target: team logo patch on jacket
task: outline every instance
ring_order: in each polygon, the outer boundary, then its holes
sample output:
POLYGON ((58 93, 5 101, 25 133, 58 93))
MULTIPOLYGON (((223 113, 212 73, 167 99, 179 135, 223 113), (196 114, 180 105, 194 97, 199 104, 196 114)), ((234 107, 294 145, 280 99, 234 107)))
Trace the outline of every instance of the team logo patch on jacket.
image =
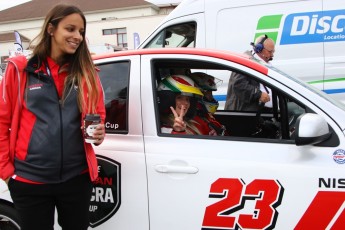
POLYGON ((43 86, 43 84, 39 83, 41 84, 33 84, 28 86, 28 88, 30 91, 33 90, 41 89, 43 86))

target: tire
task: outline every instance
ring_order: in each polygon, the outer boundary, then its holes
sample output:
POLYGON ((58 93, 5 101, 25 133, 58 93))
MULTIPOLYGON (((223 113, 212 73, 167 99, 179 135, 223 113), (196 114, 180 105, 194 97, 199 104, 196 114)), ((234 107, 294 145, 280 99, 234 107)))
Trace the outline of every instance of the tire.
POLYGON ((0 229, 3 230, 20 230, 19 219, 18 215, 15 209, 12 207, 8 205, 0 204, 0 229))

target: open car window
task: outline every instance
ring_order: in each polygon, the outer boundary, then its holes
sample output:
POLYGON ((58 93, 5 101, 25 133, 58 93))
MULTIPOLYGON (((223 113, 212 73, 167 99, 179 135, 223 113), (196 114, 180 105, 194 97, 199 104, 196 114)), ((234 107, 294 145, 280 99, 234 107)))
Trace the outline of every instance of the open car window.
MULTIPOLYGON (((271 99, 269 104, 260 107, 256 110, 226 109, 225 106, 229 86, 228 84, 235 75, 240 75, 253 81, 257 81, 258 91, 260 86, 265 84, 257 77, 240 70, 213 63, 195 60, 194 62, 188 61, 165 60, 153 62, 153 66, 156 78, 157 109, 158 131, 161 135, 177 135, 173 132, 172 121, 168 125, 166 116, 170 114, 170 118, 173 117, 170 106, 175 106, 175 95, 167 93, 162 94, 159 89, 164 79, 170 76, 177 76, 182 75, 190 77, 195 73, 205 73, 218 79, 216 86, 216 90, 212 91, 214 99, 218 102, 217 111, 210 115, 220 126, 212 128, 216 130, 218 137, 235 138, 244 138, 247 140, 256 140, 263 137, 269 141, 288 141, 293 143, 294 139, 295 125, 297 118, 301 115, 307 112, 313 112, 310 109, 275 86, 266 84, 265 88, 268 88, 271 99), (171 129, 162 129, 162 127, 169 128, 171 129), (222 126, 226 131, 222 130, 222 126)), ((198 135, 189 135, 188 138, 217 138, 213 137, 206 132, 194 133, 198 135)), ((208 127, 212 127, 212 123, 203 118, 202 121, 198 120, 192 122, 197 126, 204 121, 208 127)), ((193 117, 202 113, 198 109, 192 108, 193 117)), ((198 98, 195 102, 191 103, 191 107, 196 106, 195 103, 203 103, 203 98, 198 98)), ((241 85, 236 85, 232 87, 241 87, 241 85)), ((241 95, 245 97, 248 95, 241 95)))

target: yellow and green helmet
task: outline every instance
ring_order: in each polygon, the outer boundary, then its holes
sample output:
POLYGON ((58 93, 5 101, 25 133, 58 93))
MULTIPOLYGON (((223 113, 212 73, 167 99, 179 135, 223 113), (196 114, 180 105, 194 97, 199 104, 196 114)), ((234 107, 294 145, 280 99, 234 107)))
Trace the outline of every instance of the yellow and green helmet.
POLYGON ((180 93, 182 95, 197 97, 201 98, 204 95, 191 78, 184 75, 172 75, 167 77, 162 80, 158 87, 158 91, 171 91, 176 93, 180 93))

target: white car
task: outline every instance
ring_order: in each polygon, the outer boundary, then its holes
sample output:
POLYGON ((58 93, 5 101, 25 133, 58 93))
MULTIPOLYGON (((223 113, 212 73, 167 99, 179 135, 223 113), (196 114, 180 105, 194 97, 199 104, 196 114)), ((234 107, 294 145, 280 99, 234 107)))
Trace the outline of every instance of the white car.
MULTIPOLYGON (((182 48, 178 49, 149 49, 117 52, 94 57, 104 89, 107 112, 106 128, 107 136, 103 144, 95 148, 98 156, 100 178, 95 182, 90 208, 91 217, 90 224, 91 228, 106 230, 118 229, 131 230, 253 229, 345 229, 345 110, 344 105, 334 101, 321 91, 272 67, 255 62, 243 56, 222 51, 182 48), (204 72, 214 76, 239 72, 262 83, 271 89, 272 109, 249 112, 218 110, 213 116, 224 125, 230 135, 223 136, 167 134, 161 132, 159 105, 162 99, 157 92, 157 86, 164 77, 183 73, 187 75, 193 72, 204 72)), ((0 184, 0 228, 17 225, 18 219, 5 183, 0 184)))

